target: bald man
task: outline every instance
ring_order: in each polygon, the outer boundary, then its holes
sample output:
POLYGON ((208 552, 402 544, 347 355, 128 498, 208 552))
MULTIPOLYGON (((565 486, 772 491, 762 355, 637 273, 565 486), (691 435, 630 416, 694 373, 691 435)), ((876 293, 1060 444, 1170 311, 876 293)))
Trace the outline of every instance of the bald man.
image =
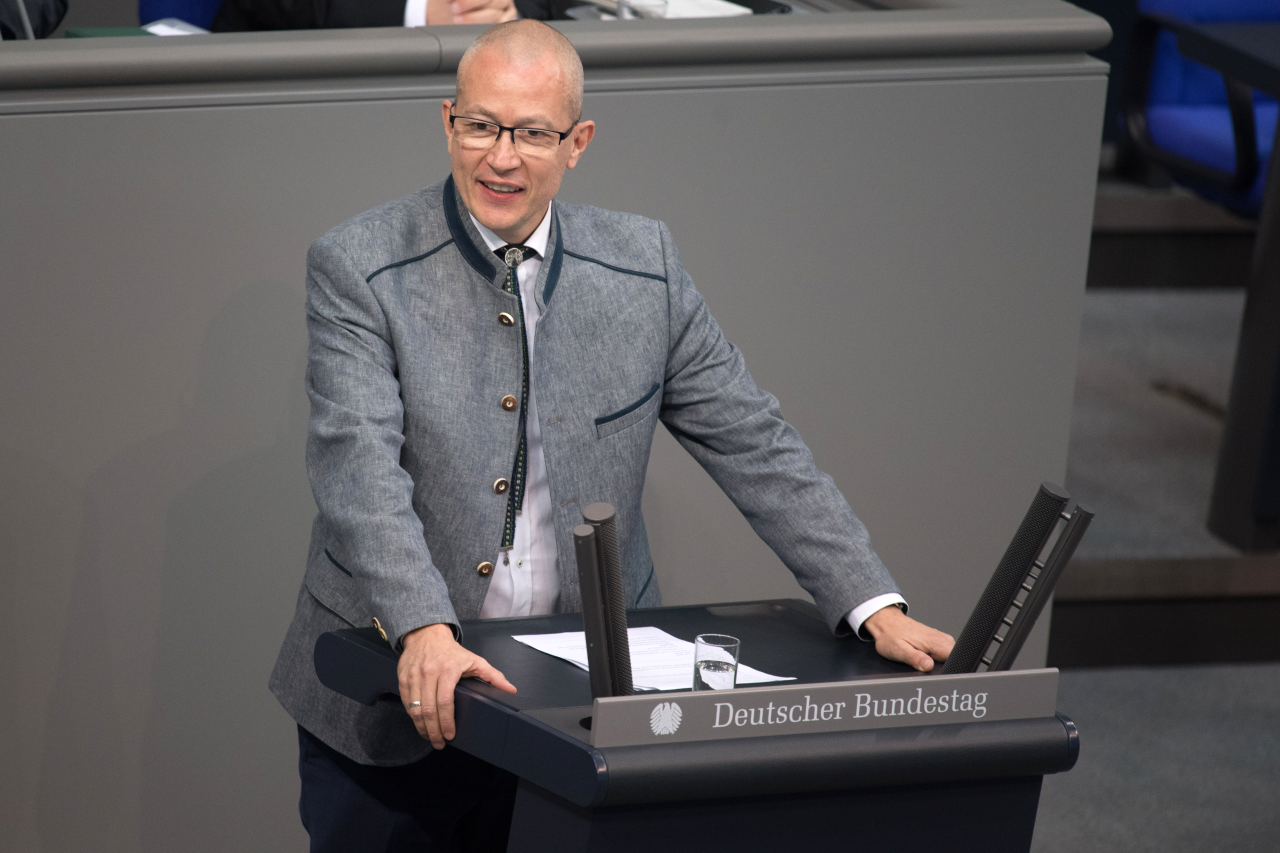
POLYGON ((952 639, 905 616, 905 602, 851 509, 780 412, 777 400, 754 385, 739 351, 726 341, 682 266, 666 226, 649 219, 554 201, 565 170, 575 168, 595 136, 595 124, 582 118, 583 69, 565 37, 540 22, 516 21, 486 30, 459 62, 456 100, 442 102, 441 114, 452 165, 448 180, 349 220, 317 241, 308 254, 309 395, 312 409, 306 458, 317 507, 306 574, 295 614, 271 680, 271 689, 300 727, 301 815, 315 850, 505 850, 515 789, 512 776, 454 749, 453 691, 460 677, 477 677, 508 693, 518 689, 500 671, 459 645, 461 619, 535 615, 580 610, 571 533, 586 503, 614 503, 628 606, 657 606, 661 599, 641 513, 641 495, 653 432, 660 421, 710 474, 813 597, 833 632, 874 640, 879 653, 926 671, 947 658, 952 639), (359 705, 319 685, 311 660, 315 641, 324 631, 373 624, 398 651, 401 704, 359 705))

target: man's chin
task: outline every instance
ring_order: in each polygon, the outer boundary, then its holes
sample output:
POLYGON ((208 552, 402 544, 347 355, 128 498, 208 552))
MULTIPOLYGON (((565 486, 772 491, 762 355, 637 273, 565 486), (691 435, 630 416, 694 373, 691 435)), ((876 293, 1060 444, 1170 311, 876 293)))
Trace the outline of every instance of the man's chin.
POLYGON ((503 209, 495 210, 488 205, 480 204, 476 210, 471 211, 477 221, 499 236, 517 230, 524 217, 522 215, 524 211, 517 212, 503 209))
POLYGON ((516 218, 507 216, 494 216, 490 211, 481 211, 474 214, 477 221, 496 234, 500 235, 505 232, 509 232, 514 226, 518 220, 516 218))

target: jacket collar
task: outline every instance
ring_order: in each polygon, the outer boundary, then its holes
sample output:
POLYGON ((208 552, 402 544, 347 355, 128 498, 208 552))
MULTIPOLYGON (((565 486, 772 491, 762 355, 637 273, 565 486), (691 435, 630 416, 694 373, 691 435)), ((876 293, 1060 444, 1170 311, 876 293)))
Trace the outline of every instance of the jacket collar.
POLYGON ((543 271, 544 281, 541 293, 542 304, 541 308, 545 311, 559 280, 564 254, 561 228, 557 209, 558 205, 553 199, 551 213, 552 217, 551 232, 549 243, 549 256, 545 262, 543 271))
POLYGON ((482 250, 484 242, 470 221, 470 217, 461 215, 463 207, 452 174, 445 182, 442 195, 443 209, 448 227, 458 249, 469 265, 488 280, 495 280, 500 273, 499 265, 496 257, 486 249, 482 250))
MULTIPOLYGON (((474 226, 469 215, 463 215, 464 207, 451 174, 445 182, 442 195, 443 210, 450 233, 459 251, 470 266, 487 279, 496 283, 506 272, 474 226)), ((557 285, 562 267, 564 253, 557 202, 553 199, 551 207, 551 232, 548 242, 548 250, 540 274, 542 285, 538 292, 541 303, 540 309, 545 310, 557 285)))

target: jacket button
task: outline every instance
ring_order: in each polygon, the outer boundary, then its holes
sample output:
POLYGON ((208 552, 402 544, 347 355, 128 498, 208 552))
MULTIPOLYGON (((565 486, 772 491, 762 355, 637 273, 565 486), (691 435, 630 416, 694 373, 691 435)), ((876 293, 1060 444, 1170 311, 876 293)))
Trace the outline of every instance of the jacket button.
POLYGON ((512 315, 505 312, 503 312, 498 315, 498 319, 501 325, 506 326, 512 326, 514 323, 514 319, 512 315))
POLYGON ((518 405, 518 400, 512 395, 506 395, 501 400, 501 406, 506 411, 514 411, 518 405))
POLYGON ((509 487, 509 483, 507 479, 503 478, 499 478, 494 482, 493 487, 495 493, 500 494, 506 493, 509 487))
POLYGON ((492 563, 488 561, 483 561, 477 567, 477 572, 482 576, 487 576, 491 574, 494 568, 492 563))

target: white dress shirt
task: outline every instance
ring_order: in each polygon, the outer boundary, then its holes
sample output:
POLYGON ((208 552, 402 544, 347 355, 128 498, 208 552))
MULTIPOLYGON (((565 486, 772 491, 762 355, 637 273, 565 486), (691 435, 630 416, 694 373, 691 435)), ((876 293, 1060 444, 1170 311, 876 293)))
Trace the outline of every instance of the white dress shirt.
MULTIPOLYGON (((489 588, 480 613, 481 618, 544 615, 554 612, 559 596, 559 579, 553 514, 533 381, 529 385, 526 419, 527 467, 522 510, 517 517, 511 551, 497 555, 489 588)), ((536 327, 541 314, 534 291, 549 237, 550 221, 550 207, 541 222, 523 245, 535 250, 540 257, 526 258, 517 269, 526 333, 530 370, 535 356, 536 327)), ((472 221, 492 251, 507 243, 472 217, 472 221)))
MULTIPOLYGON (((496 557, 489 588, 480 613, 481 618, 545 615, 554 612, 559 596, 559 579, 553 514, 533 385, 530 381, 526 418, 527 470, 523 509, 517 516, 512 549, 496 557)), ((523 245, 535 250, 540 257, 525 259, 517 269, 525 322, 529 361, 532 370, 536 329, 540 314, 534 290, 549 238, 550 222, 550 205, 541 222, 523 245)), ((867 617, 886 606, 897 605, 905 612, 907 608, 904 598, 896 593, 877 596, 852 609, 845 617, 859 638, 870 639, 860 631, 867 617)), ((491 250, 496 250, 507 243, 471 216, 473 223, 491 250)))
MULTIPOLYGON (((427 0, 407 0, 404 12, 404 21, 403 25, 406 27, 426 27, 426 22, 427 0)), ((504 242, 498 245, 504 245, 504 242)), ((480 227, 477 222, 477 227, 480 227)))

